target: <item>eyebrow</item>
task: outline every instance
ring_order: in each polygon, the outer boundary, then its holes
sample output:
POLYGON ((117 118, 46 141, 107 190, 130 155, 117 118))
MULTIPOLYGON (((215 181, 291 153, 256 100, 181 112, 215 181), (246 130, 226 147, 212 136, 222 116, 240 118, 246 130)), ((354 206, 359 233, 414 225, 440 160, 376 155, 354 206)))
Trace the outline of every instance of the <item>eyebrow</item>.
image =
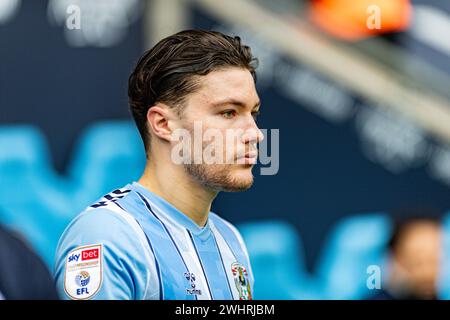
MULTIPOLYGON (((220 107, 226 105, 234 105, 241 108, 245 108, 246 106, 246 104, 241 101, 234 99, 225 99, 225 100, 214 103, 213 102, 213 107, 215 108, 220 107)), ((261 103, 260 100, 251 108, 253 109, 257 107, 260 107, 261 103)))

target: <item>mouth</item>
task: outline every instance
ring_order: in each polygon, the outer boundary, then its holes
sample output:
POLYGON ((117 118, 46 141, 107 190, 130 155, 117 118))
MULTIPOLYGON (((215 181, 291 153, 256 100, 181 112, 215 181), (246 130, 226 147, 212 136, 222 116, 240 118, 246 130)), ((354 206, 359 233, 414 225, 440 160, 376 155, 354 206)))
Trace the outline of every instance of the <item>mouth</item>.
POLYGON ((256 164, 258 156, 258 152, 255 150, 256 151, 251 151, 246 153, 242 156, 238 158, 238 163, 249 164, 256 164))

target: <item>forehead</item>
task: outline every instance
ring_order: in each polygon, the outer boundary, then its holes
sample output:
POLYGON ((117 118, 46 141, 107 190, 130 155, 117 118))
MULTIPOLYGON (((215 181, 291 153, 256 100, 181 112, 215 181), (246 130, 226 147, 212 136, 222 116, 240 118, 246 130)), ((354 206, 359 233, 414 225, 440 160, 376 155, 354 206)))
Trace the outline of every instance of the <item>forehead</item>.
POLYGON ((195 95, 204 102, 209 103, 213 103, 222 101, 226 99, 231 99, 241 101, 252 106, 256 104, 259 100, 256 90, 254 80, 250 72, 246 69, 233 67, 220 70, 213 71, 201 78, 200 83, 201 83, 200 88, 195 95))
POLYGON ((416 252, 422 249, 429 249, 434 247, 439 244, 441 233, 440 229, 438 226, 431 224, 420 224, 411 226, 406 230, 402 240, 403 246, 405 248, 416 252))

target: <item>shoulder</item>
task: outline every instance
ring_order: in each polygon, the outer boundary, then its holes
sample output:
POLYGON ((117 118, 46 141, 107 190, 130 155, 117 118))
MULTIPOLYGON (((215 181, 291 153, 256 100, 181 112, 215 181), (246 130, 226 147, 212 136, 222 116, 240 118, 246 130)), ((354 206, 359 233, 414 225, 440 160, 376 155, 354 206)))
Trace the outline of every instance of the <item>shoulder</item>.
POLYGON ((66 256, 75 248, 94 245, 101 245, 105 255, 112 259, 119 258, 123 255, 133 256, 137 259, 142 256, 142 251, 148 252, 149 250, 145 235, 136 220, 129 214, 122 210, 113 211, 109 208, 103 208, 88 209, 82 212, 72 220, 65 230, 60 239, 57 247, 56 258, 57 260, 55 266, 61 265, 65 260, 66 256))
POLYGON ((101 266, 97 269, 103 280, 97 285, 102 288, 97 296, 103 299, 142 298, 139 292, 146 293, 148 286, 150 269, 154 263, 154 259, 142 230, 132 216, 123 210, 116 210, 104 206, 95 208, 91 207, 81 213, 71 222, 62 235, 57 248, 55 267, 55 276, 60 292, 68 292, 66 287, 74 284, 65 285, 66 274, 71 271, 67 269, 71 262, 71 257, 82 256, 91 252, 98 255, 101 266), (137 292, 137 287, 141 289, 137 292))
POLYGON ((118 233, 122 234, 133 234, 135 231, 133 227, 136 222, 124 212, 114 211, 109 208, 97 208, 95 209, 87 209, 76 216, 66 228, 60 240, 61 243, 69 240, 82 243, 83 242, 95 240, 112 240, 117 239, 118 233))
POLYGON ((100 241, 106 241, 117 242, 117 238, 121 240, 121 244, 125 245, 131 242, 136 242, 136 238, 142 238, 142 231, 135 219, 120 206, 119 202, 128 202, 132 201, 131 192, 131 188, 125 187, 113 191, 105 195, 76 216, 66 228, 60 239, 58 247, 68 242, 73 242, 82 245, 87 242, 100 241))

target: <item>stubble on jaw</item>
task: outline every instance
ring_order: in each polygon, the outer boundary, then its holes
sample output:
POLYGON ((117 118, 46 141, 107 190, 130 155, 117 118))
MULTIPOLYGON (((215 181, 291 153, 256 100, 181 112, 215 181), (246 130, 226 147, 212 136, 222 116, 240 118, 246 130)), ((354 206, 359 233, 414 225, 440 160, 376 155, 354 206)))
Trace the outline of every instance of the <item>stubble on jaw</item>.
POLYGON ((253 183, 253 176, 249 179, 241 179, 234 177, 231 171, 231 165, 223 164, 224 165, 191 164, 184 164, 184 168, 188 175, 204 187, 214 191, 237 192, 244 191, 250 188, 253 183))

